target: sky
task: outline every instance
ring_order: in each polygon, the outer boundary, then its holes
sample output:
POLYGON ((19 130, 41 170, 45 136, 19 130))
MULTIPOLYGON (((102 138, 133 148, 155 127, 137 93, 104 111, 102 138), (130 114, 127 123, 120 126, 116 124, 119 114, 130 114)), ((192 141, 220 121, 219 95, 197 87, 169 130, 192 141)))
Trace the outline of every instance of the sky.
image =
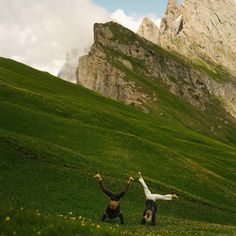
POLYGON ((95 3, 99 5, 104 6, 109 12, 113 12, 118 9, 123 9, 126 13, 130 15, 134 14, 143 15, 149 14, 151 13, 156 15, 159 17, 161 17, 166 8, 167 2, 167 0, 94 0, 95 3))
POLYGON ((135 32, 136 32, 144 16, 148 16, 158 25, 166 7, 167 0, 72 0, 0 0, 0 56, 13 59, 29 65, 35 68, 57 75, 65 61, 67 52, 69 52, 73 49, 77 49, 79 57, 85 53, 84 48, 88 48, 93 43, 93 24, 97 22, 103 23, 109 21, 114 20, 122 24, 135 32))

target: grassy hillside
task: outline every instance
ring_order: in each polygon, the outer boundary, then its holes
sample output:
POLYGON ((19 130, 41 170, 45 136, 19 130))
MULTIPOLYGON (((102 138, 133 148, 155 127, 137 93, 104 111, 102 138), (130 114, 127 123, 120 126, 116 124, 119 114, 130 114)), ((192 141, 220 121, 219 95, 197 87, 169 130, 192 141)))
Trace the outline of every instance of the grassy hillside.
POLYGON ((139 235, 209 235, 213 234, 230 235, 236 234, 236 165, 235 124, 227 123, 217 132, 210 132, 212 126, 217 127, 219 121, 214 117, 222 111, 217 102, 212 105, 211 113, 202 113, 171 94, 159 85, 147 82, 136 74, 130 76, 159 91, 158 101, 149 107, 150 112, 146 114, 136 109, 108 99, 81 87, 68 83, 50 75, 33 69, 19 63, 1 57, 0 62, 0 179, 0 235, 11 235, 15 232, 19 235, 118 235, 122 234, 139 235), (144 206, 144 195, 140 184, 136 181, 121 203, 125 219, 125 226, 117 226, 118 220, 102 224, 100 219, 108 200, 100 191, 97 184, 92 177, 98 171, 103 174, 106 186, 119 192, 129 175, 136 177, 140 169, 152 192, 167 193, 177 193, 180 197, 179 201, 158 202, 158 223, 156 227, 138 225, 144 206))
MULTIPOLYGON (((126 80, 135 82, 137 88, 141 89, 145 94, 149 94, 152 97, 154 93, 159 101, 151 104, 148 108, 155 117, 163 113, 168 124, 173 122, 197 131, 209 136, 230 144, 236 144, 235 136, 236 128, 235 120, 230 115, 226 113, 223 107, 223 101, 205 91, 205 112, 201 112, 189 106, 188 102, 185 103, 180 99, 165 90, 170 90, 164 81, 159 77, 163 77, 167 76, 170 80, 181 87, 187 84, 191 87, 193 82, 187 81, 185 77, 189 77, 188 72, 193 69, 201 73, 199 76, 206 76, 210 79, 215 80, 223 84, 229 80, 231 84, 235 83, 235 78, 231 75, 219 65, 209 62, 207 67, 197 61, 193 61, 186 57, 177 53, 168 51, 155 44, 139 36, 130 30, 114 22, 109 22, 105 24, 95 24, 94 28, 95 40, 95 45, 99 51, 106 54, 106 60, 113 66, 124 73, 126 80), (132 46, 137 48, 135 53, 127 53, 130 49, 126 49, 132 46), (126 61, 132 65, 132 69, 123 64, 122 60, 126 61), (113 33, 113 39, 108 38, 106 31, 113 33), (159 70, 161 73, 151 73, 152 70, 159 70), (137 51, 145 57, 136 55, 137 51), (178 76, 179 72, 182 76, 178 76), (174 66, 174 72, 172 71, 174 66)), ((196 101, 202 100, 195 94, 196 101)), ((196 90, 195 85, 191 89, 196 90)), ((93 55, 93 50, 90 51, 93 55)))

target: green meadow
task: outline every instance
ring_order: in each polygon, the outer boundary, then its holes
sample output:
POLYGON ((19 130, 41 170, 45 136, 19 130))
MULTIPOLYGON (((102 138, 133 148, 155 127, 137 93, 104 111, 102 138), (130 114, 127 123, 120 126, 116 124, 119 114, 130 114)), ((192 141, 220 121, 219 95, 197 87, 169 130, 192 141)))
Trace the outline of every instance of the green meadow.
POLYGON ((0 58, 0 235, 216 235, 236 235, 236 125, 232 118, 221 107, 214 97, 206 112, 201 112, 167 91, 161 84, 146 79, 135 72, 122 68, 130 78, 151 89, 157 94, 158 100, 147 106, 149 112, 145 113, 137 108, 117 102, 77 85, 71 84, 53 76, 8 59, 0 58), (100 219, 108 203, 107 197, 102 193, 93 177, 98 171, 102 174, 106 186, 114 191, 121 191, 129 176, 134 176, 135 181, 121 202, 121 208, 124 215, 125 225, 120 225, 118 219, 103 224, 100 219), (141 171, 151 191, 162 194, 175 193, 179 196, 179 201, 163 201, 157 202, 158 207, 157 226, 139 225, 145 201, 142 187, 137 180, 137 171, 141 171))

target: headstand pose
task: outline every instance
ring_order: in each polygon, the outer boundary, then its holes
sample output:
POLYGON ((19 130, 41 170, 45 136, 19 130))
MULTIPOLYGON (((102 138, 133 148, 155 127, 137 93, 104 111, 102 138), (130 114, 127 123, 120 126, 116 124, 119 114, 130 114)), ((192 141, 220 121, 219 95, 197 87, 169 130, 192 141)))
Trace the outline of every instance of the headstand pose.
POLYGON ((146 195, 146 200, 145 209, 141 220, 141 224, 145 224, 147 220, 148 222, 151 221, 152 221, 152 225, 155 225, 156 223, 156 217, 157 207, 155 203, 156 200, 169 200, 178 199, 178 196, 175 194, 169 194, 165 195, 157 194, 152 194, 148 188, 143 178, 142 177, 141 172, 139 172, 139 181, 142 185, 144 189, 145 197, 146 195))
POLYGON ((119 217, 120 219, 121 224, 124 224, 124 221, 123 216, 121 212, 119 202, 121 198, 122 197, 123 197, 128 190, 130 184, 134 179, 131 177, 129 177, 128 181, 123 191, 119 193, 114 193, 108 190, 104 187, 103 180, 100 174, 99 173, 94 176, 98 181, 100 185, 101 190, 110 198, 109 204, 106 209, 106 211, 103 215, 102 217, 102 221, 103 221, 107 218, 112 219, 119 217))

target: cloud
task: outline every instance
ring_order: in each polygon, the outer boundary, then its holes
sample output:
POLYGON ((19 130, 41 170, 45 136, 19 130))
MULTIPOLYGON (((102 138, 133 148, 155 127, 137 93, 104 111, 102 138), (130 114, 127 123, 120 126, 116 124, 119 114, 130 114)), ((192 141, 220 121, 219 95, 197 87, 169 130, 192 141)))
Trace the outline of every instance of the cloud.
POLYGON ((0 52, 1 56, 15 59, 40 69, 49 71, 55 75, 65 60, 66 52, 73 48, 83 48, 92 43, 93 37, 93 24, 96 22, 105 22, 111 20, 109 13, 103 8, 95 4, 89 0, 43 0, 39 1, 33 0, 0 0, 1 11, 0 12, 0 52))
MULTIPOLYGON (((108 13, 104 8, 93 3, 92 0, 43 0, 39 1, 35 0, 0 0, 1 11, 0 12, 0 56, 12 58, 36 68, 50 72, 56 75, 65 61, 66 53, 72 49, 76 48, 78 55, 82 54, 85 48, 89 47, 93 41, 93 24, 96 22, 105 22, 109 21, 113 18, 120 23, 134 31, 136 31, 143 17, 136 15, 127 15, 124 11, 120 9, 112 13, 108 13)), ((158 24, 158 19, 151 14, 151 18, 158 24)))
MULTIPOLYGON (((141 23, 144 16, 138 15, 136 14, 128 15, 121 9, 117 9, 116 11, 111 14, 111 17, 118 22, 124 26, 130 29, 136 33, 141 23)), ((156 16, 153 14, 147 14, 149 15, 145 15, 149 18, 159 27, 160 25, 160 19, 156 16)))

